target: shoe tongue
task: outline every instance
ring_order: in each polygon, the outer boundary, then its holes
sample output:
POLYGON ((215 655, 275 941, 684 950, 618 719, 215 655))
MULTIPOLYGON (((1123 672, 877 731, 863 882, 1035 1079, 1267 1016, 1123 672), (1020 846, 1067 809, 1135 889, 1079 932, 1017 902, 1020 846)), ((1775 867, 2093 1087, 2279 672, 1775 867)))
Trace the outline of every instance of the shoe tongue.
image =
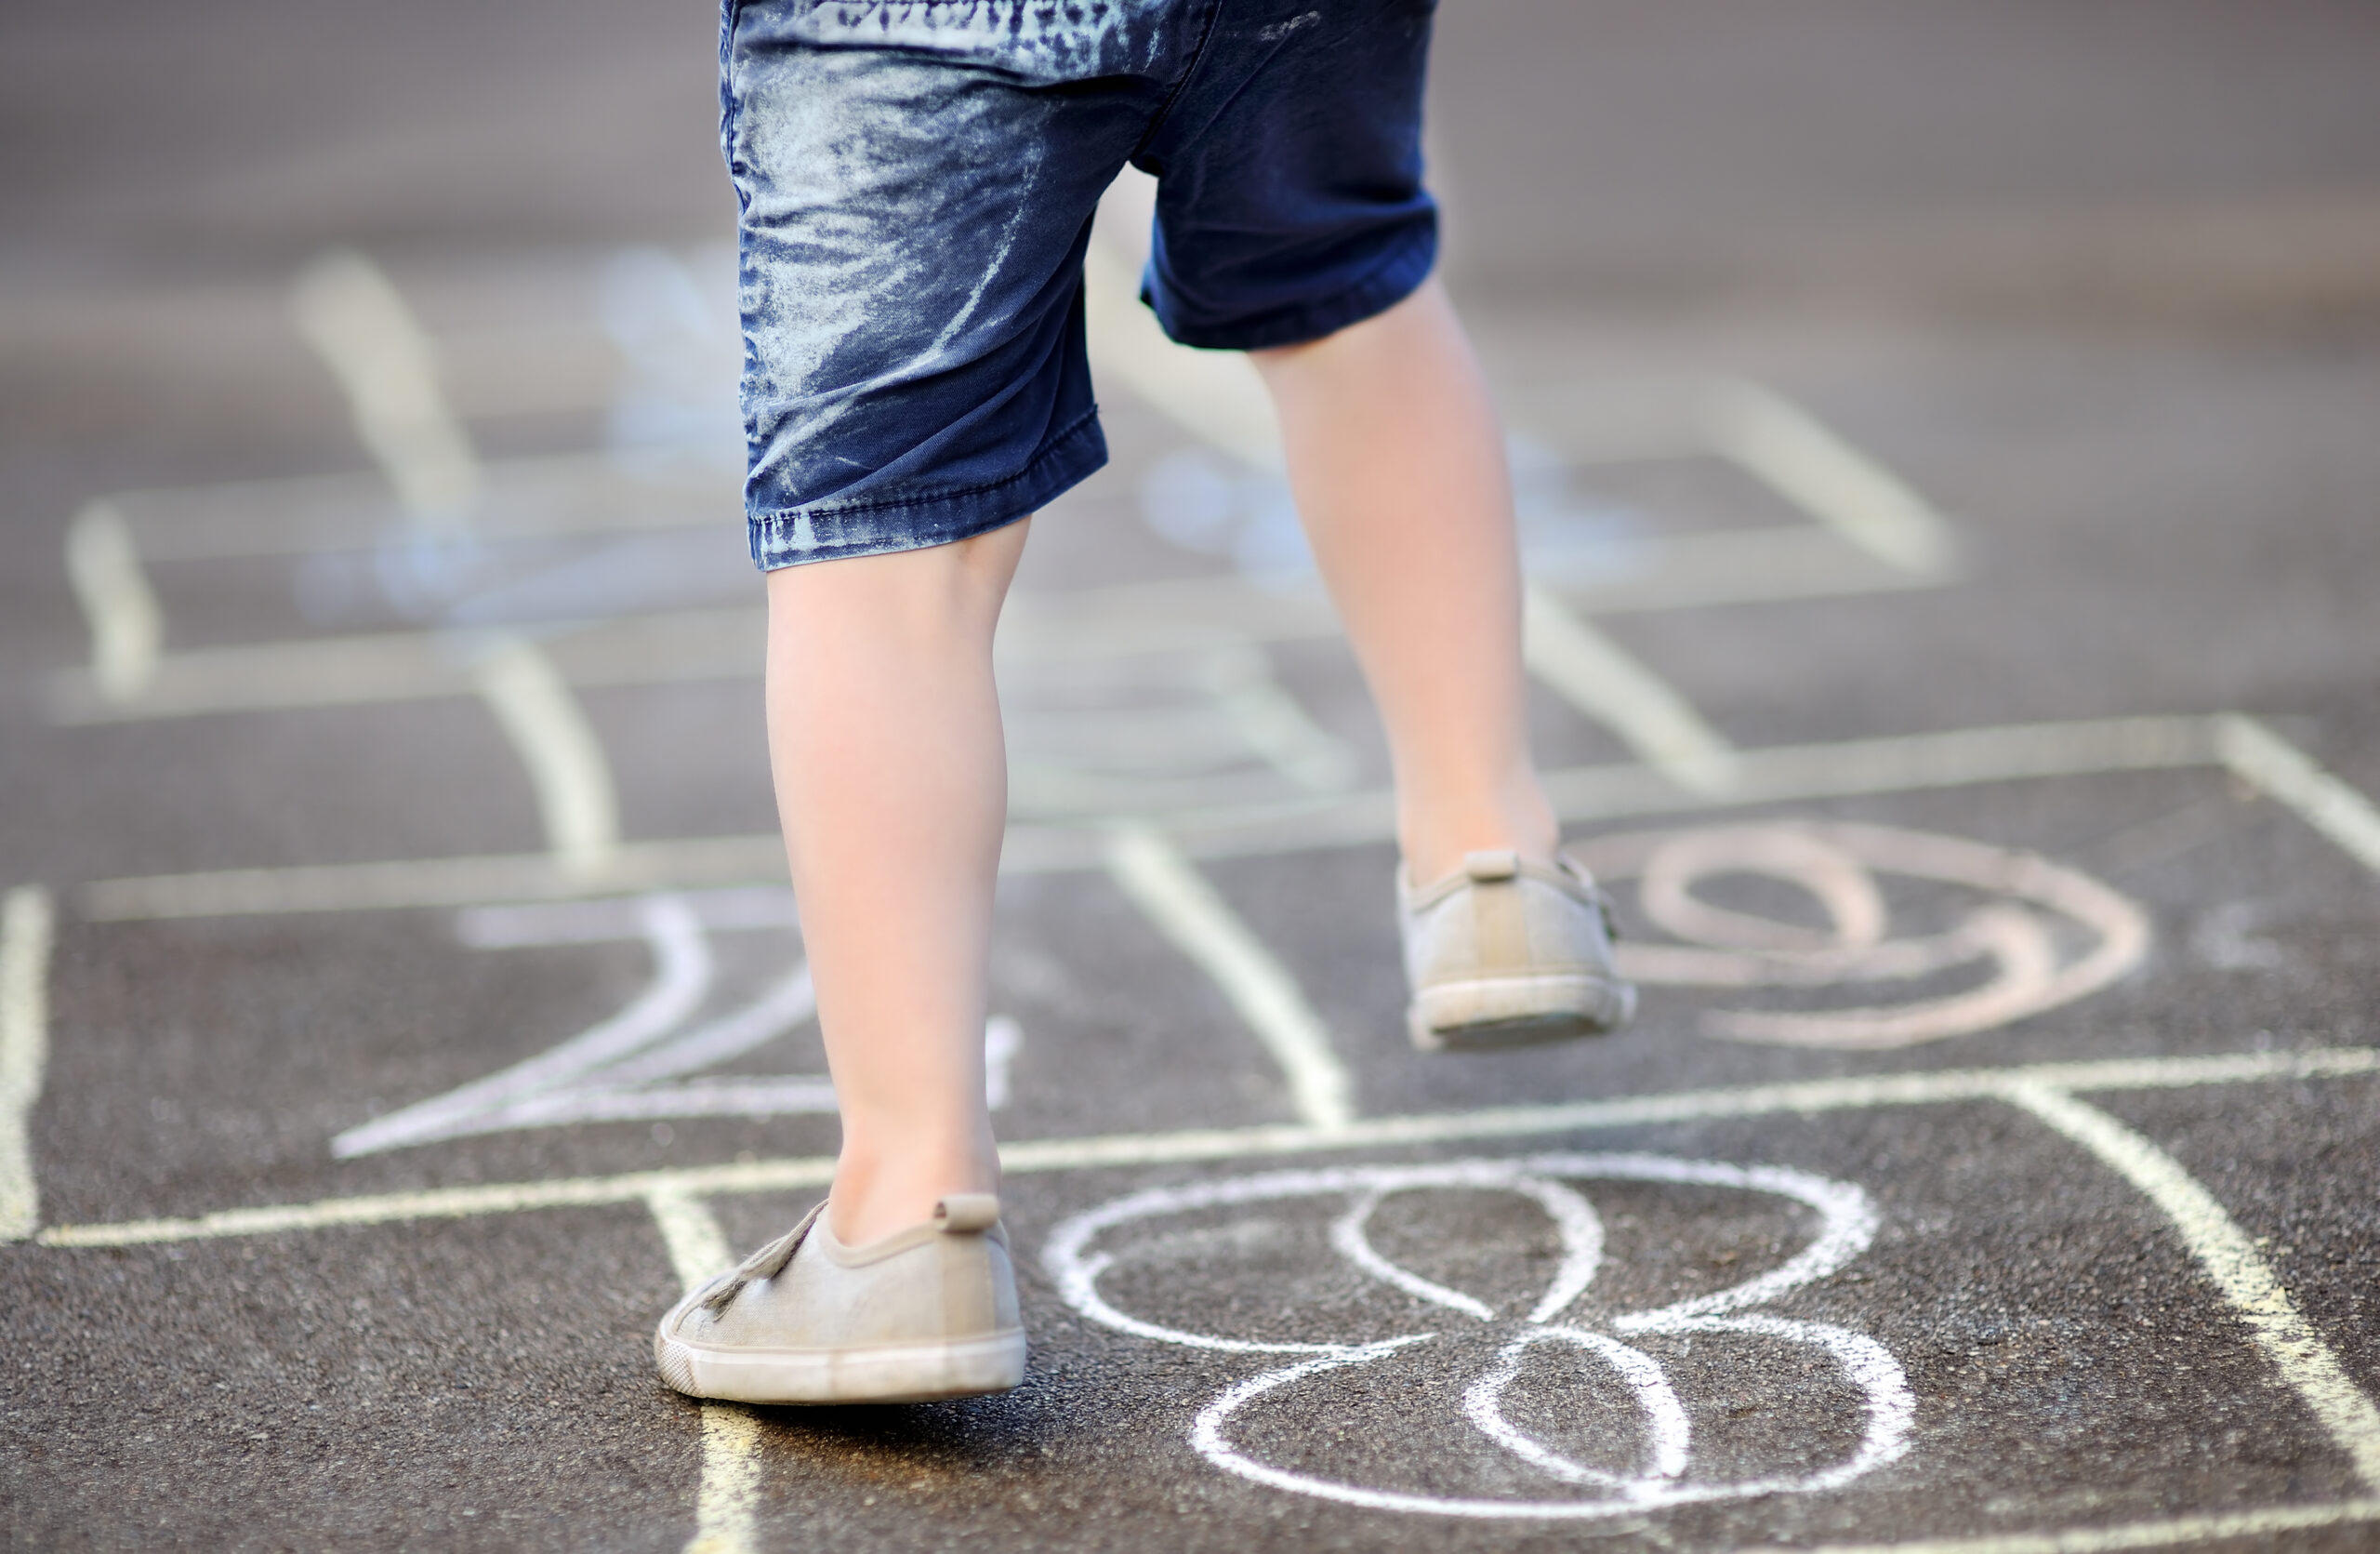
POLYGON ((826 1205, 822 1202, 811 1211, 788 1231, 752 1253, 734 1271, 738 1282, 760 1279, 773 1279, 782 1272, 814 1226, 820 1224, 826 1205))
POLYGON ((703 1298, 702 1307, 715 1316, 721 1314, 750 1282, 774 1279, 783 1272, 812 1229, 820 1223, 826 1205, 822 1200, 788 1232, 754 1252, 717 1283, 717 1287, 703 1298))

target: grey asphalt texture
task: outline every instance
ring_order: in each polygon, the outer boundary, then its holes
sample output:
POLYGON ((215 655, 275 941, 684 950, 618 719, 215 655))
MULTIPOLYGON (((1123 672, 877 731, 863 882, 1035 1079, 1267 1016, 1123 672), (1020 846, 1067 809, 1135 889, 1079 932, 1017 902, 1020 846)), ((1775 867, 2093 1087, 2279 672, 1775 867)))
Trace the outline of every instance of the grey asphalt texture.
MULTIPOLYGON (((2053 721, 2249 712, 2365 796, 2380 786, 2380 11, 2343 0, 2068 6, 1865 0, 1495 0, 1442 13, 1431 136, 1449 213, 1448 276, 1516 427, 1555 446, 1642 387, 1751 379, 1786 394, 1950 517, 1962 564, 1937 586, 1598 615, 1605 631, 1744 750, 2053 721)), ((690 1117, 518 1128, 338 1160, 334 1135, 549 1049, 635 1000, 653 970, 634 940, 474 949, 454 907, 110 920, 89 883, 211 870, 537 852, 537 800, 485 705, 468 696, 93 724, 65 721, 54 687, 90 650, 63 556, 70 520, 112 493, 375 472, 334 380, 288 321, 290 278, 326 247, 369 252, 438 340, 466 429, 492 463, 616 448, 628 367, 600 321, 622 250, 719 243, 734 216, 712 141, 712 7, 592 0, 378 7, 135 0, 97 12, 12 7, 0 32, 0 887, 42 884, 57 902, 45 1077, 27 1125, 45 1227, 832 1154, 831 1116, 690 1117)), ((1711 1549, 1983 1538, 2170 1522, 2169 1542, 2314 1550, 2380 1546, 2377 1521, 2208 1531, 2194 1521, 2380 1495, 2262 1349, 2169 1217, 2098 1157, 2001 1100, 1760 1110, 1432 1143, 1018 1173, 1005 1189, 1034 1348, 1025 1386, 993 1400, 762 1415, 750 1547, 768 1549, 1711 1549), (1100 1322, 1051 1271, 1054 1230, 1127 1195, 1287 1170, 1510 1160, 1554 1151, 1787 1168, 1864 1192, 1873 1240, 1841 1268, 1747 1310, 1881 1345, 1914 1403, 1904 1451, 1838 1486, 1800 1484, 1856 1451, 1863 1400, 1824 1348, 1739 1330, 1639 1334, 1694 1426, 1687 1484, 1795 1481, 1772 1493, 1503 1520, 1330 1501, 1223 1470, 1193 1440, 1202 1409, 1296 1357, 1205 1349, 1100 1322)), ((679 1549, 696 1531, 701 1411, 654 1381, 647 1335, 678 1282, 653 1214, 634 1201, 113 1245, 0 1245, 0 1536, 21 1547, 679 1549)), ((2150 934, 2139 963, 2086 996, 1968 1032, 1872 1051, 1722 1039, 1712 1011, 1837 1009, 1877 990, 1655 987, 1625 1034, 1508 1056, 1422 1056, 1405 1042, 1384 841, 1242 849, 1197 867, 1311 1002, 1367 1119, 2068 1061, 2380 1047, 2380 877, 2268 793, 2202 765, 2057 776, 1581 822, 1574 841, 1659 826, 1845 820, 2037 854, 2137 905, 2150 934)), ((1391 1194, 1369 1227, 1381 1256, 1497 1308, 1485 1323, 1359 1272, 1327 1233, 1343 1191, 1167 1211, 1108 1231, 1103 1295, 1143 1324, 1259 1343, 1355 1344, 1431 1330, 1429 1344, 1263 1392, 1228 1425, 1247 1459, 1362 1491, 1512 1504, 1596 1500, 1490 1440, 1464 1412, 1560 1251, 1535 1202, 1485 1186, 1391 1194)), ((1094 866, 1004 880, 993 1005, 1023 1032, 998 1125, 1011 1142, 1295 1123, 1280 1069, 1219 987, 1094 866)), ((2356 1387, 2380 1394, 2380 1073, 2097 1090, 2082 1097, 2180 1164, 2237 1222, 2356 1387)), ((752 672, 580 688, 631 840, 763 835, 774 823, 752 672)), ((1572 1175, 1604 1228, 1602 1268, 1570 1321, 1594 1332, 1782 1267, 1820 1231, 1808 1206, 1753 1186, 1572 1175)), ((1145 515, 1189 436, 1119 385, 1103 389, 1116 463, 1038 521, 1018 596, 1030 606, 1121 584, 1238 576, 1145 515)), ((412 629, 372 578, 368 515, 347 564, 275 553, 155 563, 168 652, 412 629)), ((1569 471, 1574 501, 1612 544, 1808 522, 1728 470, 1684 459, 1569 471)), ((1646 1472, 1651 1438, 1618 1372, 1540 1343, 1502 1396, 1507 1418, 1571 1461, 1646 1472)), ((1345 649, 1306 638, 1263 647, 1266 671, 1373 791, 1386 764, 1345 649)), ((730 475, 711 473, 716 526, 681 525, 684 605, 752 607, 730 475)), ((765 929, 715 935, 722 1010, 778 976, 796 941, 765 929)), ((1549 691, 1536 709, 1549 766, 1627 763, 1625 745, 1549 691)), ((1060 750, 1067 697, 1137 696, 1050 678, 1016 691, 1021 749, 1060 750)), ((778 1233, 814 1189, 706 1199, 736 1249, 778 1233)), ((1700 886, 1711 904, 1808 929, 1809 896, 1724 870, 1700 886)), ((1879 869, 1897 935, 1947 928, 1967 897, 1879 869)), ((725 1069, 823 1073, 814 1024, 725 1069)), ((1630 943, 1667 943, 1628 880, 1614 883, 1630 943)), ((1973 966, 1880 996, 1954 998, 1973 966)))

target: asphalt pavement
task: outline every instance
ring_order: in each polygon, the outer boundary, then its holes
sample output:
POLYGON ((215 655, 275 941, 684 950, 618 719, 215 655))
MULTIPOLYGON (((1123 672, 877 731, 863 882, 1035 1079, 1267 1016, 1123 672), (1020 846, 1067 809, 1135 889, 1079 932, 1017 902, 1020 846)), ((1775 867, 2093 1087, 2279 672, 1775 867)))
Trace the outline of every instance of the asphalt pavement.
POLYGON ((2064 6, 1812 0, 1497 0, 1442 11, 1431 132, 1454 286, 1510 420, 1527 564, 1536 736, 1571 846, 1614 894, 1644 1014, 1610 1040, 1495 1057, 1418 1055, 1402 1034, 1383 747, 1302 546, 1246 364, 1169 347, 1129 297, 1144 185, 1110 195, 1088 283, 1112 467, 1040 515, 998 649, 1013 777, 986 1048, 1034 1358, 1015 1394, 938 1405, 801 1412, 694 1404, 654 1380, 648 1333, 679 1287, 780 1230, 823 1191, 836 1133, 760 733, 760 594, 738 525, 731 205, 712 139, 713 7, 134 4, 0 17, 0 1532, 18 1547, 792 1549, 2368 1548, 2380 1539, 2380 16, 2347 0, 2064 6))

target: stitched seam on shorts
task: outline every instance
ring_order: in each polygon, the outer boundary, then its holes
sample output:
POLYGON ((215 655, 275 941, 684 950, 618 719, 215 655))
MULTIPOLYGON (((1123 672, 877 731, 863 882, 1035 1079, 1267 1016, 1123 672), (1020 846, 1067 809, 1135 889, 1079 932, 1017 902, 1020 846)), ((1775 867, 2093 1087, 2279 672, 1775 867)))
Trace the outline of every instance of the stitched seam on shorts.
POLYGON ((1096 405, 1050 437, 1025 469, 1002 479, 966 486, 920 491, 895 498, 839 502, 830 500, 748 514, 749 520, 763 523, 792 523, 806 515, 813 520, 886 510, 915 507, 996 492, 1032 479, 1060 445, 1097 419, 1096 405))
MULTIPOLYGON (((921 9, 930 14, 936 11, 963 10, 971 14, 988 13, 996 18, 1011 14, 1021 14, 1029 7, 1034 0, 813 0, 813 11, 834 6, 839 12, 852 12, 854 20, 863 20, 869 14, 897 7, 910 10, 921 9)), ((839 14, 837 20, 846 20, 839 14)))
MULTIPOLYGON (((1424 282, 1435 266, 1438 244, 1435 227, 1417 230, 1411 241, 1391 251, 1358 278, 1342 286, 1328 301, 1344 308, 1349 306, 1370 310, 1336 326, 1341 328, 1386 310, 1424 282), (1431 262, 1424 269, 1421 279, 1405 287, 1400 296, 1371 308, 1373 295, 1395 289, 1388 281, 1390 274, 1425 254, 1431 262)), ((1311 306, 1304 311, 1311 313, 1329 311, 1322 306, 1311 306)))
POLYGON ((1226 0, 1210 0, 1206 23, 1187 65, 1152 119, 1143 137, 1125 159, 1132 164, 1154 141, 1162 131, 1171 113, 1201 66, 1226 0))
MULTIPOLYGON (((922 8, 928 12, 963 7, 970 12, 987 10, 998 16, 1001 9, 1000 0, 818 0, 812 9, 823 9, 828 5, 834 5, 839 12, 854 10, 861 16, 896 5, 911 9, 922 8)), ((1008 0, 1012 8, 1021 11, 1030 0, 1008 0)))
POLYGON ((829 538, 796 554, 774 545, 754 550, 752 558, 758 570, 765 573, 818 562, 862 556, 902 552, 956 543, 1023 522, 1029 514, 1019 512, 956 526, 925 538, 915 536, 878 537, 863 539, 829 538))
POLYGON ((721 103, 719 120, 719 136, 722 155, 738 205, 739 221, 749 206, 751 198, 749 171, 741 155, 746 93, 737 78, 739 63, 736 33, 747 0, 723 0, 720 55, 721 103))

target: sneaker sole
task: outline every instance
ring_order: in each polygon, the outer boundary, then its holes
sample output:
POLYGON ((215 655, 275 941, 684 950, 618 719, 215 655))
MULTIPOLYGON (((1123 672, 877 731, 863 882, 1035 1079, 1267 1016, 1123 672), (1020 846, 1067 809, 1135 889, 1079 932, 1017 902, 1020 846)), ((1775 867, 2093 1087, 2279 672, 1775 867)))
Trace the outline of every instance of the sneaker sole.
POLYGON ((1636 1010, 1636 991, 1630 984, 1599 976, 1567 976, 1491 978, 1440 984, 1417 994, 1408 1010, 1408 1029, 1413 1044, 1421 1051, 1493 1051, 1611 1033, 1627 1024, 1636 1010))
POLYGON ((1026 1339, 1021 1329, 976 1338, 847 1348, 723 1348, 691 1343, 664 1333, 656 1335, 655 1355, 662 1379, 678 1391, 698 1398, 765 1404, 797 1405, 917 1402, 1006 1392, 1021 1385, 1025 1369, 1026 1339))

